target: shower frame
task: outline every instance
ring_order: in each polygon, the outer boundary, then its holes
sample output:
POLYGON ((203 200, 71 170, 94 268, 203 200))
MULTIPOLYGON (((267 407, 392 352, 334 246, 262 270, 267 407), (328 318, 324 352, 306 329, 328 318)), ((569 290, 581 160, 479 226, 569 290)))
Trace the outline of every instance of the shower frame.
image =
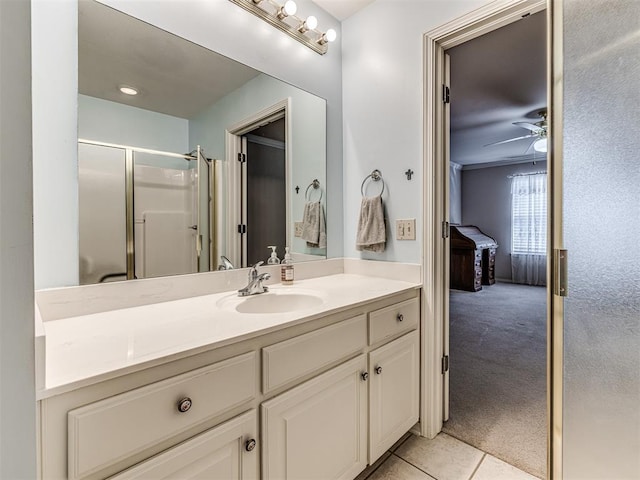
POLYGON ((135 279, 135 226, 134 203, 134 161, 136 152, 183 159, 187 161, 197 161, 196 168, 197 181, 196 186, 196 211, 197 221, 195 225, 196 235, 196 243, 195 247, 197 259, 196 261, 198 273, 202 271, 201 265, 202 237, 200 223, 202 217, 201 186, 201 158, 207 166, 207 215, 209 226, 209 240, 208 244, 209 258, 209 271, 214 270, 216 254, 215 241, 217 233, 215 210, 212 205, 215 194, 216 177, 215 165, 218 160, 207 158, 202 148, 199 144, 195 150, 187 154, 182 154, 127 145, 117 144, 86 139, 78 139, 78 144, 84 144, 124 150, 125 154, 125 212, 126 234, 126 280, 135 279))

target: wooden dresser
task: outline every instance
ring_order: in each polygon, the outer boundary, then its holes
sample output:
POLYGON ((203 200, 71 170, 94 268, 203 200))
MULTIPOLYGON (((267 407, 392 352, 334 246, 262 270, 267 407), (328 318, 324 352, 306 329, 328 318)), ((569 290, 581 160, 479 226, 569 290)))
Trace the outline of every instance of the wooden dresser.
POLYGON ((482 285, 491 285, 495 283, 495 256, 498 245, 494 239, 485 234, 477 226, 466 226, 452 225, 450 233, 450 288, 469 291, 478 291, 482 289, 482 285))

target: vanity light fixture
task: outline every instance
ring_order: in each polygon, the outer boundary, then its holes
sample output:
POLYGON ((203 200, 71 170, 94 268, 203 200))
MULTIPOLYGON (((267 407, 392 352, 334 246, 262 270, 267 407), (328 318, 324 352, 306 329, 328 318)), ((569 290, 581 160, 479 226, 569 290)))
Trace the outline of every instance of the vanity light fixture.
POLYGON ((297 11, 297 6, 293 0, 287 0, 283 5, 274 0, 229 0, 233 3, 254 14, 273 26, 286 33, 308 47, 320 54, 325 54, 328 49, 328 42, 333 42, 337 37, 337 32, 333 29, 328 29, 325 33, 317 29, 318 21, 316 17, 311 15, 304 19, 296 15, 297 11))
POLYGON ((126 85, 119 85, 118 90, 122 93, 127 95, 134 96, 138 94, 138 90, 136 88, 126 85))

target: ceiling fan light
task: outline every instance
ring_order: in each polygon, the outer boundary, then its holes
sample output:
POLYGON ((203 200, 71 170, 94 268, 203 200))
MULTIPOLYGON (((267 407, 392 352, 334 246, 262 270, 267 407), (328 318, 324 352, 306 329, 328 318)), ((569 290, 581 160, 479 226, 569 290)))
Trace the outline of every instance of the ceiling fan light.
POLYGON ((535 141, 533 147, 535 151, 545 153, 547 152, 548 143, 547 145, 547 138, 542 138, 535 141))

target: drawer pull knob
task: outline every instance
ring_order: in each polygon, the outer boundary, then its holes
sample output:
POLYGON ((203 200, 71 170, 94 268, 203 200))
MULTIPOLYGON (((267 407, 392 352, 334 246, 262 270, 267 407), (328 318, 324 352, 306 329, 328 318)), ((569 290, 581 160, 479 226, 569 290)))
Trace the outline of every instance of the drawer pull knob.
POLYGON ((363 381, 367 381, 369 377, 369 376, 368 372, 363 372, 361 375, 361 377, 363 381))
POLYGON ((398 313, 397 315, 397 319, 400 323, 401 322, 405 319, 404 318, 402 313, 398 313))
POLYGON ((376 374, 378 374, 378 375, 382 373, 382 368, 381 366, 377 366, 375 369, 376 374))
POLYGON ((179 412, 184 413, 188 411, 189 411, 192 406, 192 401, 189 397, 185 397, 179 401, 177 407, 179 412))
POLYGON ((254 439, 249 439, 245 444, 245 450, 249 452, 253 451, 255 448, 257 444, 256 440, 254 439))

